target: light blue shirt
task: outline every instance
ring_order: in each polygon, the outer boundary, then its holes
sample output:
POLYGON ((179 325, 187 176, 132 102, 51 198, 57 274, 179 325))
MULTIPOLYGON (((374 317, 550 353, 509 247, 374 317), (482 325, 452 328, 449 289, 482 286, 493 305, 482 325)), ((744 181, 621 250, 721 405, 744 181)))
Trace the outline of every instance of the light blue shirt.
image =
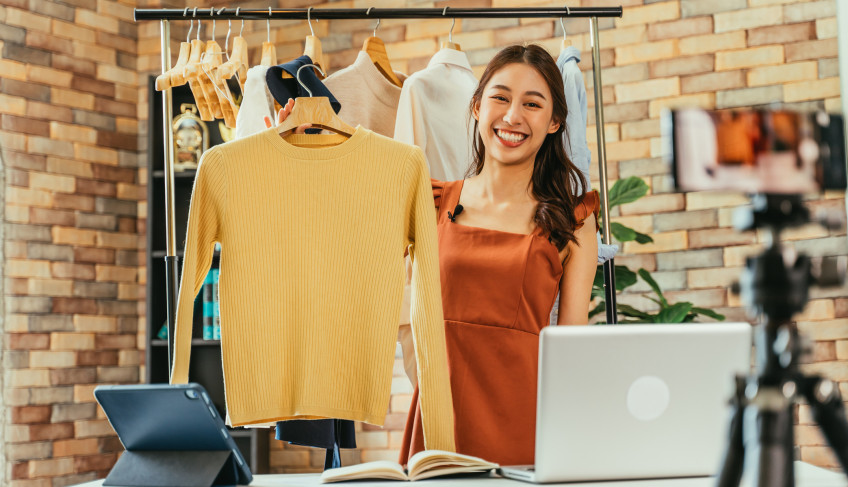
MULTIPOLYGON (((591 189, 589 168, 591 161, 591 153, 588 147, 586 136, 587 124, 587 95, 582 74, 577 64, 580 60, 580 50, 573 46, 568 46, 561 52, 557 61, 557 65, 562 73, 566 103, 568 110, 566 121, 566 129, 563 133, 563 142, 566 153, 570 159, 581 172, 585 178, 587 185, 583 193, 591 189)), ((609 245, 603 244, 599 232, 597 236, 598 248, 598 265, 614 257, 619 249, 617 245, 609 245)))
POLYGON ((569 46, 560 53, 557 64, 562 74, 563 79, 565 96, 568 112, 566 119, 566 129, 563 133, 563 142, 566 153, 570 159, 583 174, 588 185, 581 193, 591 189, 589 168, 591 160, 591 153, 588 147, 586 138, 587 116, 587 95, 582 74, 577 64, 580 60, 580 52, 575 46, 569 46))

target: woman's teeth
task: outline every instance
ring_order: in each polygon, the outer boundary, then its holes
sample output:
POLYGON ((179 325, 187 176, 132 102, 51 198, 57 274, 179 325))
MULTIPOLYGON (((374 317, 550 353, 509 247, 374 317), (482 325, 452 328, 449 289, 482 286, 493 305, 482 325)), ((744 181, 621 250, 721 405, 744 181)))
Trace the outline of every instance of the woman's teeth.
POLYGON ((502 139, 508 142, 517 143, 523 141, 528 135, 515 133, 500 130, 496 130, 496 134, 502 139))

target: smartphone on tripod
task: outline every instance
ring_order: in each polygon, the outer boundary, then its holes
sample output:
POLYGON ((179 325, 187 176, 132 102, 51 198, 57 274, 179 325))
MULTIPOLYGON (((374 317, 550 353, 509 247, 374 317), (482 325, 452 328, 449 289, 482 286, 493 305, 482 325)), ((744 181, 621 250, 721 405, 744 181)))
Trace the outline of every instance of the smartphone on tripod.
POLYGON ((714 190, 777 194, 807 194, 829 189, 846 189, 845 129, 842 114, 806 113, 783 110, 709 110, 690 108, 667 112, 662 120, 666 156, 671 163, 676 188, 681 191, 703 191, 714 190))

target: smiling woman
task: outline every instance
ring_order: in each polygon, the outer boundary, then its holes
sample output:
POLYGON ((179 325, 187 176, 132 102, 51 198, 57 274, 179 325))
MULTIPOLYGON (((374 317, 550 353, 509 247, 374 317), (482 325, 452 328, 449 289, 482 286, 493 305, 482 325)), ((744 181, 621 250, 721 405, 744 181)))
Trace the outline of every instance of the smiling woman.
MULTIPOLYGON (((469 105, 475 121, 473 146, 474 160, 467 180, 450 182, 432 181, 438 219, 441 290, 455 420, 457 452, 476 456, 504 465, 532 464, 534 459, 536 381, 539 334, 548 321, 556 296, 560 293, 559 324, 586 324, 597 255, 596 222, 598 203, 597 193, 575 194, 574 188, 587 188, 587 182, 565 154, 561 140, 567 111, 561 75, 552 57, 539 46, 511 46, 498 53, 488 65, 469 105)), ((413 407, 408 416, 400 462, 405 464, 411 455, 424 449, 422 421, 416 387, 413 407)))

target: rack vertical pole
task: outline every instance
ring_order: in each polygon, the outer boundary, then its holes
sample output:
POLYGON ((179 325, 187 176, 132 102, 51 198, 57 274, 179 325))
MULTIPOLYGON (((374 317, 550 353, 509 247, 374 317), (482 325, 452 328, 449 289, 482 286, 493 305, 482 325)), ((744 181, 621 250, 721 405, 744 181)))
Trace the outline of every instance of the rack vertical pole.
MULTIPOLYGON (((162 122, 164 149, 165 216, 166 232, 166 253, 165 260, 166 282, 166 296, 168 319, 168 342, 169 378, 173 362, 177 285, 178 273, 176 251, 174 204, 174 175, 173 171, 174 147, 172 136, 171 123, 173 119, 172 108, 172 91, 170 87, 162 92, 162 122)), ((161 63, 162 73, 167 72, 170 68, 170 26, 168 20, 160 20, 161 63)), ((150 322, 147 326, 153 326, 150 322)))
MULTIPOLYGON (((602 219, 603 219, 602 232, 604 244, 611 244, 608 190, 603 105, 603 87, 602 83, 598 25, 598 17, 591 17, 590 23, 593 64, 594 93, 597 137, 597 149, 598 153, 602 219)), ((608 324, 617 324, 616 287, 615 289, 614 258, 604 263, 604 276, 606 315, 608 324)))

